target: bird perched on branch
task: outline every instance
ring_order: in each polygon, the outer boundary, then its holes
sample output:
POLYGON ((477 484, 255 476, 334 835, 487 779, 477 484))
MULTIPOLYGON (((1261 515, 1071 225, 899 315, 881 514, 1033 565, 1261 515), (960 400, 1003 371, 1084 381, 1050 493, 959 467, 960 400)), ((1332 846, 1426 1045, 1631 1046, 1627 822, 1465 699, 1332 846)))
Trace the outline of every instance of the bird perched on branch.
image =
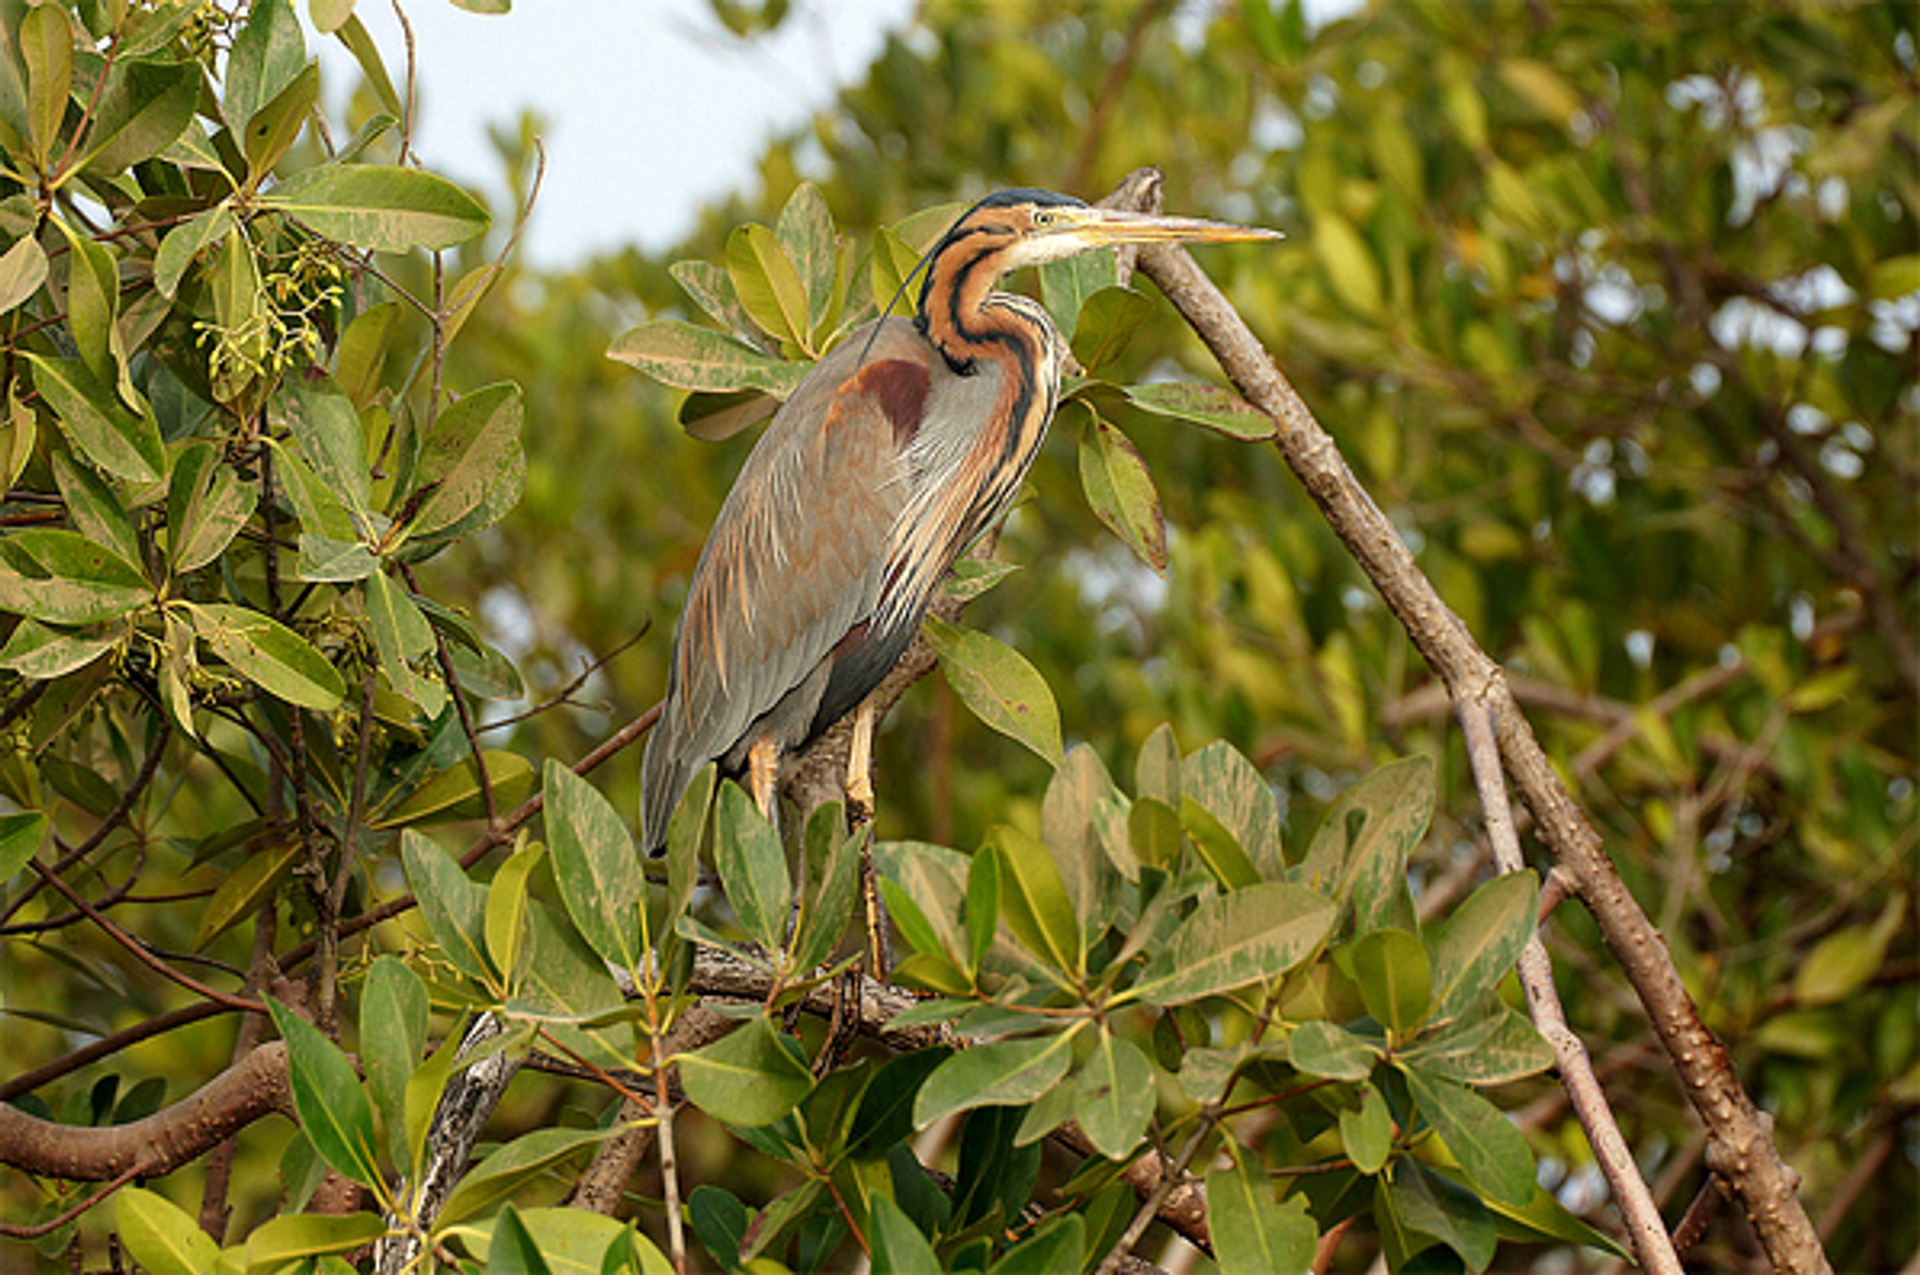
POLYGON ((676 638, 664 708, 648 742, 643 767, 643 842, 650 853, 663 850, 670 815, 698 767, 716 759, 726 775, 745 776, 760 810, 773 817, 781 762, 854 711, 847 793, 855 817, 870 815, 871 693, 902 656, 945 572, 970 543, 1006 512, 1045 437, 1057 403, 1064 345, 1042 305, 994 289, 1007 272, 1111 245, 1270 239, 1276 232, 1207 221, 1115 212, 1044 190, 1014 189, 993 194, 967 210, 928 254, 915 318, 884 317, 857 331, 818 362, 775 415, 726 499, 697 566, 676 638))

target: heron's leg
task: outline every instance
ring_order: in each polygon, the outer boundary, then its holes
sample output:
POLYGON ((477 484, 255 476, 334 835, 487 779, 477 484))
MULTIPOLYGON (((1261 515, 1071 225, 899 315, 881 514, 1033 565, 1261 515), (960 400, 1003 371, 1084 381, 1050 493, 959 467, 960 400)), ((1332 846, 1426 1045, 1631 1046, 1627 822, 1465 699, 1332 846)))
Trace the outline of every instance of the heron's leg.
POLYGON ((778 796, 779 748, 777 740, 770 736, 763 736, 754 742, 748 752, 748 777, 750 794, 760 812, 777 829, 779 825, 777 801, 778 796))
POLYGON ((891 965, 890 929, 871 854, 871 826, 874 810, 874 793, 871 776, 874 709, 870 698, 856 710, 852 725, 846 786, 849 832, 865 835, 861 847, 861 886, 868 932, 868 972, 871 977, 884 981, 890 979, 891 965))

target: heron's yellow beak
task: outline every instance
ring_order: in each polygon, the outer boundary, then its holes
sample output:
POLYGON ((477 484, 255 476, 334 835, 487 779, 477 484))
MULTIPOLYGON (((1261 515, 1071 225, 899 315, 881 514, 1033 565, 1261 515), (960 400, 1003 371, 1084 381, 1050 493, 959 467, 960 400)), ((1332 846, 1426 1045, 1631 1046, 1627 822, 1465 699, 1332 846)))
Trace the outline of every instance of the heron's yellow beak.
POLYGON ((1284 233, 1274 230, 1200 219, 1140 214, 1099 208, 1049 208, 1052 219, 1036 227, 1036 234, 1049 237, 1058 234, 1088 248, 1125 244, 1143 244, 1173 242, 1242 242, 1284 239, 1284 233))

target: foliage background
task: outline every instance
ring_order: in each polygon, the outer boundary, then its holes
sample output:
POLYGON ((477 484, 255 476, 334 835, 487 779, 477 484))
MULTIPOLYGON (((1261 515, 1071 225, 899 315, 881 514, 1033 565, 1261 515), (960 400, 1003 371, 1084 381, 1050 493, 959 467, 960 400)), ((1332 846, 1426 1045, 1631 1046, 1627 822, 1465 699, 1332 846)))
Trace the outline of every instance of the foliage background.
MULTIPOLYGON (((627 251, 554 276, 509 269, 450 350, 446 383, 465 391, 511 375, 526 389, 526 495, 497 529, 421 568, 426 592, 468 601, 541 698, 651 624, 556 711, 512 728, 507 744, 532 760, 576 756, 658 696, 681 589, 745 446, 687 441, 671 395, 603 357, 611 336, 639 319, 689 310, 665 265, 682 256, 718 261, 732 224, 772 220, 799 178, 817 180, 842 225, 860 230, 1003 185, 1036 184, 1095 197, 1141 162, 1165 169, 1171 209, 1284 227, 1294 243, 1280 252, 1214 251, 1206 259, 1481 642, 1514 671, 1547 751, 1561 763, 1777 1131, 1840 1269, 1895 1267, 1915 1249, 1917 1042, 1914 931, 1917 408, 1914 371, 1920 304, 1914 12, 1903 4, 1379 5, 1310 35, 1285 4, 929 3, 838 104, 763 155, 760 187, 708 212, 699 235, 658 260, 627 251)), ((1026 568, 969 613, 1043 669, 1067 721, 1119 774, 1161 720, 1187 744, 1223 737, 1257 760, 1281 797, 1287 845, 1300 847, 1335 793, 1385 759, 1423 752, 1441 764, 1439 830, 1415 870, 1424 908, 1460 896, 1479 870, 1470 783, 1450 721, 1403 637, 1279 467, 1211 436, 1145 418, 1121 420, 1152 467, 1173 536, 1164 579, 1136 564, 1085 509, 1066 439, 1049 446, 999 551, 1026 568)), ((976 723, 932 682, 895 712, 879 744, 881 833, 972 847, 995 821, 1037 828, 1043 764, 976 723)), ((1549 931, 1570 1018, 1586 1035, 1644 1165, 1678 1212, 1702 1173, 1692 1121, 1584 919, 1563 907, 1549 931)), ((149 990, 88 986, 51 951, 8 944, 7 1007, 113 1027, 162 1008, 149 990)), ((1523 1117, 1565 1200, 1591 1203, 1596 1190, 1577 1125, 1544 1089, 1523 1117)), ((110 1065, 132 1076, 204 1077, 226 1063, 231 1031, 214 1023, 141 1046, 110 1065)), ((1120 376, 1210 375, 1190 339, 1157 317, 1137 337, 1120 376)), ((56 1026, 15 1016, 6 1029, 9 1066, 62 1049, 56 1026)), ((195 917, 162 905, 141 909, 142 930, 189 944, 195 917)), ((637 807, 637 755, 598 777, 623 812, 637 807)), ((1723 1223, 1705 1262, 1752 1263, 1740 1226, 1723 1223)), ((731 1143, 695 1138, 691 1171, 719 1173, 731 1143)), ((502 156, 517 198, 530 168, 526 131, 502 156)), ((272 1211, 271 1170, 261 1169, 240 1220, 272 1211)), ((518 1105, 506 1127, 571 1118, 518 1105)), ((97 1073, 81 1073, 48 1101, 75 1103, 97 1073)), ((746 34, 784 7, 735 10, 746 34)))

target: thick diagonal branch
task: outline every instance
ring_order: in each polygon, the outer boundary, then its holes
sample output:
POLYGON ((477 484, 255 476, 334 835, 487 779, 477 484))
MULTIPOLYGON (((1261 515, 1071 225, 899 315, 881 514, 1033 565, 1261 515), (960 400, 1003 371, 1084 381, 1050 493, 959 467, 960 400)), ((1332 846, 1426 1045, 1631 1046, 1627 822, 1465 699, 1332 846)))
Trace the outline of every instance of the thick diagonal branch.
MULTIPOLYGON (((1799 1272, 1831 1269, 1796 1193, 1797 1175, 1780 1159, 1768 1122, 1742 1087, 1723 1046, 1702 1021, 1661 939, 1612 865, 1600 837, 1557 777, 1507 686, 1503 670, 1478 645, 1417 565, 1410 550, 1346 465, 1337 447, 1234 308, 1180 246, 1166 244, 1141 251, 1139 264, 1206 343, 1241 394, 1277 424, 1276 447, 1458 704, 1475 702, 1491 712, 1496 723, 1502 761, 1544 840, 1568 876, 1633 986, 1709 1137, 1709 1163, 1727 1178, 1776 1269, 1799 1272)), ((1157 211, 1160 191, 1157 174, 1137 174, 1140 211, 1157 211)))

